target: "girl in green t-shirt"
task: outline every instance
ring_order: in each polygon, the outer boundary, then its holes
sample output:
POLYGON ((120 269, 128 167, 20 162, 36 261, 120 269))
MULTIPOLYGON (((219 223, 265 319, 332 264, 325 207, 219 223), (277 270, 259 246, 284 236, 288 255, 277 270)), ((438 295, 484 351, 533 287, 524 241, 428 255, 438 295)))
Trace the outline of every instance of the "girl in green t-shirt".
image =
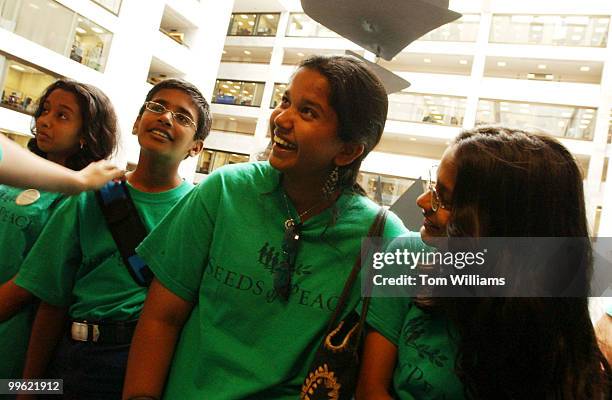
MULTIPOLYGON (((367 336, 357 399, 545 399, 601 399, 610 398, 612 383, 609 365, 598 348, 587 305, 587 285, 591 264, 581 262, 591 256, 584 202, 582 176, 579 167, 570 152, 551 136, 498 127, 483 127, 461 133, 446 151, 437 170, 437 182, 430 182, 429 189, 416 200, 425 218, 420 231, 423 241, 435 247, 447 237, 487 237, 502 238, 523 237, 556 237, 583 238, 579 262, 569 264, 573 282, 581 282, 580 297, 535 298, 531 297, 430 298, 396 299, 373 298, 367 320, 372 329, 367 336)), ((517 264, 502 264, 511 272, 518 270, 517 264)), ((556 269, 547 277, 558 276, 556 269)))
MULTIPOLYGON (((74 171, 90 172, 102 165, 86 168, 90 163, 108 158, 115 152, 118 139, 117 119, 110 101, 104 93, 93 86, 64 79, 55 82, 45 89, 34 115, 33 137, 27 145, 36 156, 30 155, 36 162, 27 168, 43 168, 43 158, 53 166, 69 168, 74 171)), ((0 220, 0 325, 0 353, 4 355, 0 368, 0 378, 20 378, 33 312, 33 295, 14 284, 14 277, 61 197, 58 193, 43 192, 33 189, 24 190, 0 184, 0 204, 2 216, 0 220)), ((41 178, 46 180, 42 187, 74 191, 65 186, 54 186, 53 179, 59 168, 53 169, 49 172, 27 171, 38 178, 21 179, 12 170, 25 160, 16 160, 15 155, 21 152, 4 145, 5 150, 1 164, 8 163, 12 165, 0 167, 2 174, 9 173, 11 183, 40 183, 41 178)))
MULTIPOLYGON (((268 162, 229 165, 213 172, 176 206, 137 249, 155 274, 132 344, 125 383, 124 399, 143 395, 173 399, 256 399, 293 400, 317 386, 318 379, 304 390, 302 386, 346 280, 361 249, 361 244, 380 207, 367 198, 357 179, 362 160, 378 143, 383 132, 388 105, 387 95, 381 82, 362 60, 346 56, 313 56, 301 62, 269 121, 273 145, 268 162)), ((388 215, 384 236, 395 236, 407 232, 396 215, 388 215)), ((355 309, 360 299, 360 289, 357 283, 348 297, 343 316, 355 309)), ((338 384, 332 375, 326 385, 338 384)))

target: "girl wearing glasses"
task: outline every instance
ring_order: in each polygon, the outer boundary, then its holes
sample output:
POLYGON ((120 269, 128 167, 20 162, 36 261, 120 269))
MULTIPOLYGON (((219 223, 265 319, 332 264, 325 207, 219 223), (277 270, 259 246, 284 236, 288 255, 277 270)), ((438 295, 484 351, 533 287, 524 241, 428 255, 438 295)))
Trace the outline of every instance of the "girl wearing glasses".
MULTIPOLYGON (((418 298, 373 298, 368 317, 371 330, 367 337, 357 399, 600 399, 609 398, 611 385, 610 367, 598 348, 588 311, 586 297, 546 298, 418 298)), ((425 217, 421 231, 422 240, 435 247, 440 237, 559 237, 588 238, 581 173, 572 155, 555 139, 550 136, 497 127, 485 127, 461 133, 445 153, 439 166, 435 185, 416 200, 425 217)), ((573 273, 578 281, 588 281, 589 269, 576 265, 573 273)))
MULTIPOLYGON (((14 277, 50 216, 57 208, 64 197, 57 193, 43 192, 33 189, 24 190, 0 184, 0 283, 0 353, 2 357, 0 364, 0 378, 20 378, 35 308, 32 294, 15 285, 14 277)), ((34 115, 33 133, 35 137, 27 144, 31 152, 47 160, 36 159, 40 163, 47 162, 58 168, 68 168, 73 171, 85 172, 89 163, 110 157, 116 148, 118 136, 115 112, 108 98, 96 87, 63 79, 55 82, 45 89, 34 115)), ((34 183, 45 175, 49 181, 44 186, 53 189, 51 173, 30 172, 38 178, 19 179, 13 174, 13 184, 34 183)), ((14 152, 10 151, 0 163, 14 162, 14 152)), ((6 166, 0 166, 5 171, 6 166)), ((7 167, 12 169, 15 165, 7 167)))
MULTIPOLYGON (((83 399, 119 399, 121 394, 130 341, 147 292, 147 285, 138 283, 124 263, 117 244, 111 235, 94 192, 87 192, 69 199, 60 206, 48 223, 24 264, 15 282, 42 300, 33 325, 24 374, 28 378, 50 377, 63 379, 64 397, 83 399)), ((188 157, 198 154, 210 129, 211 121, 208 104, 197 88, 187 82, 171 79, 159 83, 150 90, 134 124, 133 131, 141 147, 137 169, 127 174, 125 187, 141 221, 147 231, 151 230, 165 215, 173 205, 193 188, 192 184, 182 180, 178 173, 179 164, 188 157)))
MULTIPOLYGON (((155 274, 130 353, 124 397, 143 396, 189 399, 296 399, 344 284, 360 251, 360 245, 379 209, 355 182, 362 161, 380 140, 387 114, 387 96, 381 82, 360 60, 345 56, 327 57, 314 56, 301 63, 270 120, 273 145, 269 161, 234 165, 218 169, 179 203, 137 250, 155 274), (166 246, 169 239, 178 245, 166 246)), ((406 231, 396 216, 390 215, 385 226, 385 236, 396 236, 406 231)), ((359 285, 354 286, 345 314, 355 308, 359 300, 359 285)))

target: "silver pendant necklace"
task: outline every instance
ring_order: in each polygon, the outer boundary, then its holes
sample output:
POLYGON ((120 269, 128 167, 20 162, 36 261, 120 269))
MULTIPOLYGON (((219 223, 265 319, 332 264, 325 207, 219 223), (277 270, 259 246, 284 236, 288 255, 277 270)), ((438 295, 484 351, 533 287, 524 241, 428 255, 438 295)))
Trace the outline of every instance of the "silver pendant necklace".
MULTIPOLYGON (((295 219, 291 215, 291 213, 287 196, 283 190, 283 198, 286 206, 288 218, 284 223, 285 229, 289 229, 294 227, 297 225, 295 219)), ((311 212, 317 207, 321 205, 325 199, 323 199, 312 206, 303 212, 298 214, 297 219, 299 219, 301 226, 301 221, 304 216, 311 212)))

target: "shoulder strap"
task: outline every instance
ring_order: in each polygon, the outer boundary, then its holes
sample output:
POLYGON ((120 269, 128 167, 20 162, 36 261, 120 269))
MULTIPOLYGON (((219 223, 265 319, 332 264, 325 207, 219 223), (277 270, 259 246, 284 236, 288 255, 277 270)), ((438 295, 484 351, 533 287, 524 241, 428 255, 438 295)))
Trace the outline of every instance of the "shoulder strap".
POLYGON ((109 230, 122 257, 124 263, 133 279, 141 286, 149 286, 152 280, 153 275, 149 268, 141 258, 136 254, 135 249, 144 239, 148 234, 147 230, 142 221, 127 189, 125 181, 117 182, 111 181, 99 190, 95 192, 99 205, 104 216, 109 230))
MULTIPOLYGON (((327 333, 335 326, 338 321, 342 311, 345 306, 353 286, 362 268, 361 249, 352 270, 345 284, 337 306, 329 322, 327 333)), ((380 237, 383 235, 384 228, 388 212, 385 208, 381 207, 368 233, 367 238, 380 237)), ((369 304, 369 291, 367 296, 364 298, 362 308, 362 314, 367 311, 369 304)), ((365 318, 364 315, 360 315, 362 320, 365 318)))

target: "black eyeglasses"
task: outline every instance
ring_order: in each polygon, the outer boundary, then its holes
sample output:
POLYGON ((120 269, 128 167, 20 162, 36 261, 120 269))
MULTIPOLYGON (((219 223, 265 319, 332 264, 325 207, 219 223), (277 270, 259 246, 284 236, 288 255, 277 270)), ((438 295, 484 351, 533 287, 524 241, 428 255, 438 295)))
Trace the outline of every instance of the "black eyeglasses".
POLYGON ((145 104, 145 108, 149 111, 159 114, 163 114, 167 112, 170 112, 174 120, 181 125, 187 127, 191 126, 196 129, 198 128, 192 118, 185 114, 178 112, 174 112, 170 110, 163 105, 159 103, 151 101, 147 101, 145 104))
POLYGON ((301 234, 300 230, 301 224, 297 225, 293 219, 290 219, 285 222, 285 232, 281 248, 283 258, 274 271, 274 288, 278 295, 285 301, 287 301, 291 292, 292 285, 291 282, 292 275, 295 265, 301 234))

